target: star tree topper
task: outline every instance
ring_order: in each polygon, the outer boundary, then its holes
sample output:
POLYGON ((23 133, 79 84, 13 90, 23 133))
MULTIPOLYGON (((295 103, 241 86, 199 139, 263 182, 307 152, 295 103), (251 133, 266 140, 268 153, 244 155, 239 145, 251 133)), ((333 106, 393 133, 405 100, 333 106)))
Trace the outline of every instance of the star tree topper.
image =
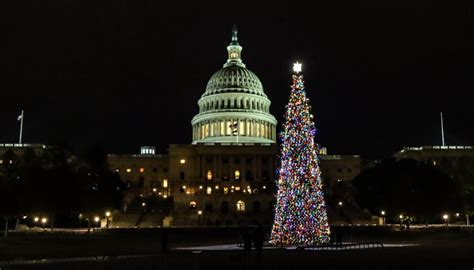
POLYGON ((294 63, 293 67, 293 71, 297 74, 302 71, 302 64, 298 62, 294 63))

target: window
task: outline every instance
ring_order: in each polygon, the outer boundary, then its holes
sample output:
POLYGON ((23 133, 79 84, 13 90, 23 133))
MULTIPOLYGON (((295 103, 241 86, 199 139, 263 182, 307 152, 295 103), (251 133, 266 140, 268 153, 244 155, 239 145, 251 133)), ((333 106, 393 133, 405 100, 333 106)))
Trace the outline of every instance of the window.
POLYGON ((238 170, 236 170, 234 174, 235 181, 236 180, 240 180, 240 171, 238 170))
POLYGON ((184 180, 185 178, 185 173, 184 172, 180 172, 180 180, 184 180))
POLYGON ((142 173, 144 173, 145 170, 142 166, 140 169, 139 167, 139 172, 142 173))
POLYGON ((168 168, 164 167, 166 168, 163 168, 163 172, 166 172, 164 173, 168 172, 168 168))
POLYGON ((212 188, 211 187, 207 187, 206 192, 208 195, 212 193, 212 188))
POLYGON ((343 169, 339 168, 338 167, 337 172, 342 172, 342 170, 343 169))
POLYGON ((223 190, 224 194, 228 194, 229 188, 228 187, 224 187, 223 190))
POLYGON ((212 180, 213 178, 212 172, 213 171, 209 170, 207 172, 207 180, 212 180))
POLYGON ((186 162, 186 160, 184 159, 180 159, 180 164, 185 164, 186 162))
POLYGON ((228 162, 229 162, 227 158, 224 158, 223 161, 224 164, 228 164, 228 162))
POLYGON ((195 201, 191 201, 189 204, 189 209, 192 210, 196 210, 197 207, 197 203, 195 201))
POLYGON ((163 188, 167 188, 168 186, 168 180, 166 179, 165 178, 162 182, 162 184, 163 188))
POLYGON ((347 169, 348 172, 352 172, 352 169, 350 168, 347 169))
POLYGON ((3 160, 0 160, 0 164, 3 164, 3 160))
POLYGON ((140 176, 139 179, 139 187, 142 188, 144 187, 145 178, 142 176, 140 176))
POLYGON ((234 164, 240 164, 240 159, 239 158, 235 158, 234 162, 236 163, 234 164))
POLYGON ((126 169, 127 173, 130 173, 132 171, 130 170, 132 169, 128 168, 126 169))
POLYGON ((155 172, 157 172, 157 168, 153 168, 153 172, 157 173, 155 172))
POLYGON ((245 212, 245 203, 241 200, 239 200, 236 205, 237 207, 237 211, 240 212, 245 212))

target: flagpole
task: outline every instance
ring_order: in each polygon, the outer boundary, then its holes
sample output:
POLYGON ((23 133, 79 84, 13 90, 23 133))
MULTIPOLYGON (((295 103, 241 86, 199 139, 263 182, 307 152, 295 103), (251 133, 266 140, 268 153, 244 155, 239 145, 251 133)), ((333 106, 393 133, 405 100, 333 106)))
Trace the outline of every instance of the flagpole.
POLYGON ((19 144, 22 144, 22 138, 23 124, 24 116, 24 112, 23 110, 21 111, 20 126, 19 142, 19 144))
POLYGON ((442 146, 445 146, 444 129, 443 122, 443 114, 444 113, 440 112, 441 126, 442 143, 442 146))

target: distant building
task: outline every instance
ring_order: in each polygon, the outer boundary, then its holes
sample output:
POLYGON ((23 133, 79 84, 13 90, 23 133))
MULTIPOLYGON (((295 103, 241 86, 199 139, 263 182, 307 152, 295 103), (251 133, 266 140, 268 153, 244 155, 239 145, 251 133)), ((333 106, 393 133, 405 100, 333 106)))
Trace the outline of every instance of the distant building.
POLYGON ((5 152, 6 154, 9 150, 15 156, 22 156, 25 152, 26 150, 30 149, 34 151, 35 153, 40 155, 44 153, 45 150, 50 149, 51 149, 51 146, 49 146, 41 144, 15 144, 3 143, 5 144, 0 144, 0 164, 8 163, 12 164, 15 160, 9 159, 8 160, 4 158, 5 152))
POLYGON ((455 159, 463 157, 467 157, 474 158, 474 150, 473 146, 423 146, 419 147, 405 147, 401 150, 393 155, 396 159, 400 159, 407 158, 416 160, 422 162, 430 162, 434 165, 438 165, 441 160, 451 159, 455 159))

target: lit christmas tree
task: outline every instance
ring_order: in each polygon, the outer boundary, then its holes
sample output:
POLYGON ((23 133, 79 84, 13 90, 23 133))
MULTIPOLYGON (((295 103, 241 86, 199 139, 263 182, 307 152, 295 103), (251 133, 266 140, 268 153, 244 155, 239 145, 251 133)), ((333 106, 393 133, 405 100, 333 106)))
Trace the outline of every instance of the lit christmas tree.
POLYGON ((294 72, 289 102, 286 108, 284 130, 280 135, 281 143, 281 150, 277 198, 274 222, 271 235, 271 243, 278 246, 302 246, 323 244, 329 242, 329 235, 330 231, 327 216, 318 157, 318 147, 314 140, 316 131, 310 105, 304 89, 303 75, 299 74, 301 70, 301 63, 296 63, 293 68, 294 72))

